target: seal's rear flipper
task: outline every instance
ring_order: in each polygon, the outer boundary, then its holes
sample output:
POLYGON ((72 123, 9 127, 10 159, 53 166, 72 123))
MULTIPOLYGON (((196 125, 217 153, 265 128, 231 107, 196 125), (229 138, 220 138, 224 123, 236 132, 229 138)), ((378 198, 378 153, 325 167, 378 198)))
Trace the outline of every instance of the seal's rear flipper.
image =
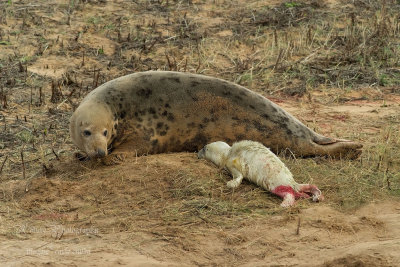
POLYGON ((318 188, 317 186, 310 184, 298 184, 298 192, 295 194, 298 194, 299 197, 302 197, 302 194, 308 194, 308 198, 309 197, 311 196, 313 201, 316 202, 323 201, 324 199, 324 198, 321 192, 318 188))
POLYGON ((337 158, 356 159, 361 155, 363 145, 359 143, 353 141, 342 139, 337 139, 325 137, 321 135, 314 135, 313 141, 317 146, 317 150, 321 150, 315 154, 323 155, 327 155, 333 158, 337 158))
POLYGON ((313 138, 313 142, 314 142, 319 145, 325 145, 335 143, 336 141, 335 139, 326 137, 321 135, 314 135, 313 138))

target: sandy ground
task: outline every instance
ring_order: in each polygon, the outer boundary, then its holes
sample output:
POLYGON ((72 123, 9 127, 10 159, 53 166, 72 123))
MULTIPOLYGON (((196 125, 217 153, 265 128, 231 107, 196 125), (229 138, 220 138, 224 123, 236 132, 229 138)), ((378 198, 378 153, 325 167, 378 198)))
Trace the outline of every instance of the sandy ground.
MULTIPOLYGON (((280 65, 292 66, 299 59, 325 58, 325 54, 311 53, 305 37, 277 20, 275 27, 288 27, 288 31, 275 31, 261 23, 265 18, 258 11, 275 5, 283 11, 284 1, 149 1, 32 1, 2 1, 0 17, 0 93, 0 164, 5 163, 0 175, 0 266, 322 266, 400 266, 400 202, 398 197, 400 178, 397 171, 400 165, 397 154, 384 149, 398 146, 398 126, 400 110, 399 88, 369 87, 352 90, 320 86, 309 91, 299 77, 292 78, 289 71, 275 74, 284 78, 273 80, 267 70, 277 65, 281 49, 292 43, 293 57, 286 56, 280 65), (234 192, 226 187, 227 173, 189 153, 166 154, 138 157, 130 155, 120 165, 105 166, 97 162, 79 162, 73 156, 74 148, 68 135, 68 120, 74 108, 88 92, 103 82, 129 73, 154 69, 173 70, 203 73, 238 82, 268 97, 318 132, 330 136, 357 140, 365 145, 361 160, 353 162, 324 159, 284 159, 299 181, 318 184, 325 195, 325 201, 317 204, 302 199, 292 209, 279 208, 280 200, 246 181, 234 192), (341 191, 352 186, 359 202, 352 209, 341 191), (364 195, 357 187, 362 184, 378 186, 364 195), (26 176, 21 165, 21 152, 25 152, 26 176), (61 91, 60 99, 50 100, 57 88, 61 91), (256 77, 249 76, 254 67, 260 74, 256 77), (378 184, 361 179, 381 179, 378 184), (376 172, 366 164, 378 164, 376 172), (364 171, 363 175, 352 178, 353 173, 364 171), (285 87, 295 92, 285 95, 285 87), (348 180, 340 180, 340 175, 347 175, 348 180)), ((324 17, 332 6, 338 12, 359 12, 358 5, 374 1, 352 1, 344 6, 342 1, 323 1, 309 1, 298 15, 302 22, 313 7, 324 17)), ((369 80, 368 72, 364 72, 365 84, 377 83, 369 80)), ((297 31, 303 34, 313 27, 304 27, 297 31)), ((330 68, 322 63, 316 67, 330 68)), ((393 23, 398 30, 398 24, 393 18, 393 23)))
MULTIPOLYGON (((3 195, 12 201, 1 204, 0 212, 2 249, 0 253, 1 262, 8 265, 23 266, 102 266, 117 265, 140 266, 376 266, 396 266, 400 260, 400 213, 399 202, 395 200, 375 201, 356 210, 341 212, 334 208, 328 197, 324 203, 301 202, 298 207, 288 210, 279 209, 279 199, 262 192, 257 197, 269 197, 274 204, 264 209, 275 212, 267 214, 252 215, 229 213, 204 215, 193 207, 185 210, 184 206, 202 193, 185 191, 185 187, 212 179, 210 186, 216 187, 223 193, 208 198, 226 198, 241 205, 243 196, 251 199, 251 192, 257 190, 255 186, 244 182, 240 191, 232 193, 223 186, 229 176, 209 163, 197 160, 196 155, 191 153, 178 153, 126 158, 122 165, 106 166, 92 162, 81 163, 71 158, 65 158, 55 164, 53 171, 45 178, 34 179, 28 183, 24 181, 12 181, 2 185, 3 195), (181 190, 179 194, 173 190, 181 190)), ((340 115, 348 122, 359 121, 370 113, 378 121, 380 116, 386 116, 399 111, 399 99, 393 98, 385 103, 393 109, 382 106, 380 102, 355 100, 338 105, 312 104, 318 108, 319 130, 330 132, 330 126, 338 130, 349 123, 331 125, 340 115)), ((315 118, 310 109, 299 108, 300 102, 293 100, 280 104, 306 120, 315 118)), ((380 129, 380 125, 367 125, 372 120, 363 120, 365 126, 374 134, 380 129)))
POLYGON ((86 228, 86 233, 73 232, 79 228, 67 228, 47 218, 37 227, 19 225, 14 227, 16 237, 2 240, 2 250, 0 254, 2 264, 21 266, 104 266, 117 265, 140 266, 189 266, 193 265, 208 266, 330 266, 396 266, 400 260, 400 209, 397 202, 384 202, 367 205, 353 214, 343 214, 334 210, 327 205, 318 205, 304 210, 298 215, 291 218, 284 216, 277 216, 261 219, 251 219, 242 221, 231 229, 223 230, 213 223, 204 223, 196 227, 198 232, 185 237, 178 232, 174 235, 152 237, 140 232, 102 233, 102 229, 86 228), (171 249, 171 243, 182 243, 183 247, 177 250, 171 249), (60 238, 56 236, 64 230, 64 235, 60 238))

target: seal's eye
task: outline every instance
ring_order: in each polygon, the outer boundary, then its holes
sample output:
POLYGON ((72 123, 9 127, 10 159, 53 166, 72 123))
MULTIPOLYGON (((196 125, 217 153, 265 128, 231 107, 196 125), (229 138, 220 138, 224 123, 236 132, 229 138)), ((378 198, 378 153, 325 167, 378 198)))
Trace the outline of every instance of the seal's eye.
POLYGON ((104 136, 107 136, 108 132, 106 129, 103 133, 104 136))
POLYGON ((86 135, 86 137, 91 135, 91 132, 87 130, 84 130, 83 133, 85 137, 86 135))

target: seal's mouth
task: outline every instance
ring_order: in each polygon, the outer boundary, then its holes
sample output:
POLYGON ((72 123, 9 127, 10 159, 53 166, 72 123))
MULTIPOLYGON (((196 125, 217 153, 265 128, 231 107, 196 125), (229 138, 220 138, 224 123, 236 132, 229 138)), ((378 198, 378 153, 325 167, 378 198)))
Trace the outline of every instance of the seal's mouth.
POLYGON ((111 146, 110 144, 107 148, 107 155, 111 153, 113 150, 112 144, 111 146))
POLYGON ((80 152, 76 152, 74 155, 76 159, 78 159, 80 161, 86 161, 90 160, 90 157, 86 154, 84 154, 80 152))
POLYGON ((98 158, 103 158, 108 155, 111 151, 112 150, 108 149, 106 151, 100 148, 96 148, 98 149, 91 150, 90 152, 85 151, 83 152, 77 152, 74 154, 75 158, 79 160, 80 161, 87 161, 91 159, 98 158))
POLYGON ((85 151, 87 155, 87 157, 91 159, 92 158, 102 158, 106 156, 107 156, 108 152, 108 150, 104 150, 100 148, 98 148, 93 150, 87 151, 85 151))

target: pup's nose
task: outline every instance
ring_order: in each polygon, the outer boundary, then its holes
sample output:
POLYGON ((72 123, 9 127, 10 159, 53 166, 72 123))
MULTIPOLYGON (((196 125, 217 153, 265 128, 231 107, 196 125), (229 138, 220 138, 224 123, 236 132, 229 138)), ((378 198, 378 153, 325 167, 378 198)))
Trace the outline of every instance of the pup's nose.
POLYGON ((197 153, 198 159, 200 159, 204 157, 204 148, 202 149, 197 153))
POLYGON ((104 150, 99 148, 98 150, 97 148, 97 155, 100 157, 104 157, 106 155, 104 150))

